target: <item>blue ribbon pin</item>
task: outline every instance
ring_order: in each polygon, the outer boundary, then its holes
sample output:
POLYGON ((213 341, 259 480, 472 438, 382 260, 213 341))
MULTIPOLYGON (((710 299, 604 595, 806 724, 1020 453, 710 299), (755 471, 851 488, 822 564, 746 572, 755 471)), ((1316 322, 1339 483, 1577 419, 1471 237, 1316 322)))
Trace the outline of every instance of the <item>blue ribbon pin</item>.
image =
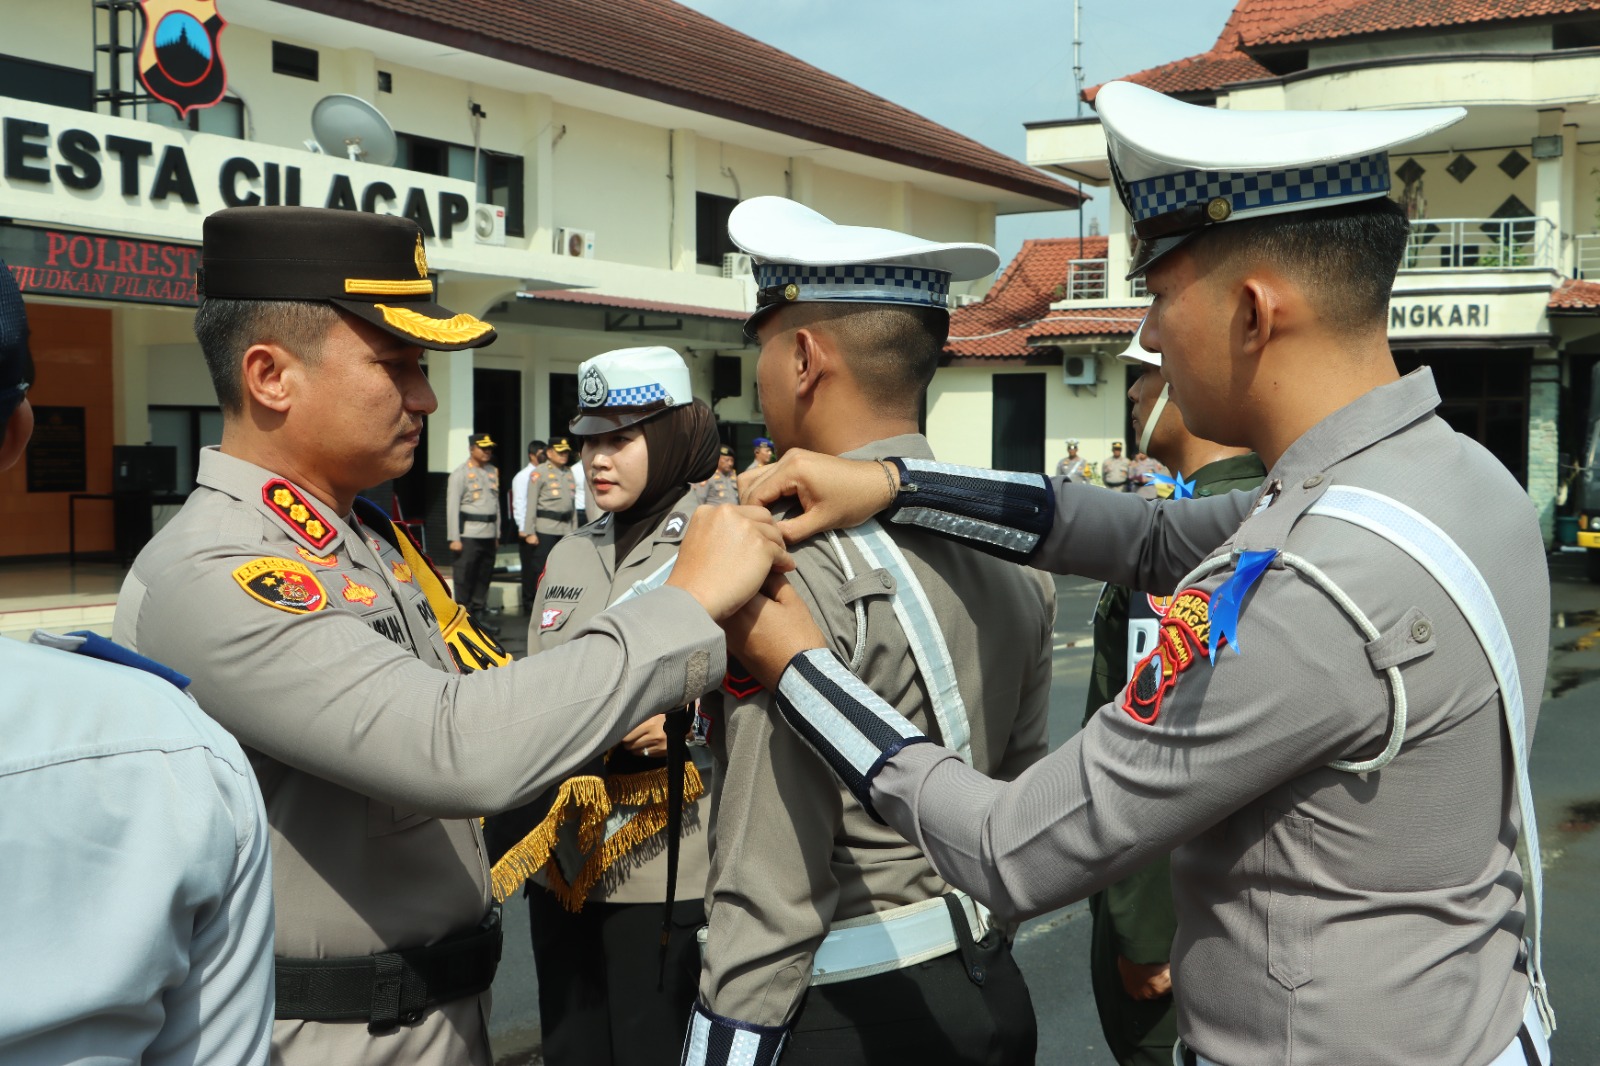
POLYGON ((1208 645, 1210 663, 1214 666, 1220 641, 1224 638, 1240 654, 1237 632, 1238 620, 1243 601, 1251 588, 1279 554, 1277 550, 1243 551, 1238 556, 1234 573, 1214 594, 1211 600, 1208 645))
POLYGON ((1176 478, 1167 476, 1157 473, 1149 473, 1148 478, 1157 482, 1173 486, 1174 490, 1172 500, 1194 499, 1194 480, 1184 481, 1181 472, 1177 472, 1176 478))

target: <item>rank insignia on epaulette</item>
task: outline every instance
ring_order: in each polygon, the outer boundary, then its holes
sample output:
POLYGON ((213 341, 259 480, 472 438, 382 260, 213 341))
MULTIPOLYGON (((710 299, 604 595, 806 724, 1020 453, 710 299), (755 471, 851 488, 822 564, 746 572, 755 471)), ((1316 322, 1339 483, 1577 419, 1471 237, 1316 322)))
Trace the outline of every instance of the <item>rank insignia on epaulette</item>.
POLYGON ((763 690, 764 686, 735 661, 730 659, 722 686, 723 691, 739 700, 748 699, 763 690))
POLYGON ((303 563, 284 558, 264 557, 246 564, 234 570, 233 575, 238 584, 252 597, 265 604, 290 613, 310 613, 327 607, 327 594, 320 582, 303 563))
POLYGON ((324 567, 331 567, 337 565, 337 553, 330 553, 325 556, 318 556, 297 545, 295 549, 297 555, 313 564, 324 567))
POLYGON ((275 478, 263 485, 263 500, 274 514, 310 543, 314 548, 321 549, 334 540, 338 534, 322 517, 313 504, 290 483, 280 478, 275 478))
POLYGON ((345 577, 346 585, 342 592, 344 599, 353 603, 358 603, 369 607, 373 605, 377 597, 377 592, 374 588, 355 582, 347 573, 345 577))

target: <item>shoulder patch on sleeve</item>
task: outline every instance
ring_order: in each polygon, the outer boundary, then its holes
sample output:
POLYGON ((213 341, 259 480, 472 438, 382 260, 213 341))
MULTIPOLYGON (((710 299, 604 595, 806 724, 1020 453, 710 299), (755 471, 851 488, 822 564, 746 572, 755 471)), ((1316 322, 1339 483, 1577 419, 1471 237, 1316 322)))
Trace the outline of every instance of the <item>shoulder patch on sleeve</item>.
POLYGON ((1162 616, 1156 646, 1136 667, 1123 695, 1121 707, 1134 720, 1147 725, 1156 722, 1164 699, 1175 687, 1181 674, 1191 668, 1198 659, 1206 655, 1210 626, 1210 596, 1199 589, 1187 589, 1172 597, 1162 616))
POLYGON ((274 557, 262 557, 235 569, 232 575, 243 590, 253 598, 267 605, 287 612, 301 614, 322 610, 329 603, 326 590, 305 564, 294 560, 274 557))
POLYGON ((319 513, 314 505, 291 483, 281 478, 273 478, 262 486, 263 501, 271 512, 314 549, 322 550, 338 536, 336 529, 319 513))

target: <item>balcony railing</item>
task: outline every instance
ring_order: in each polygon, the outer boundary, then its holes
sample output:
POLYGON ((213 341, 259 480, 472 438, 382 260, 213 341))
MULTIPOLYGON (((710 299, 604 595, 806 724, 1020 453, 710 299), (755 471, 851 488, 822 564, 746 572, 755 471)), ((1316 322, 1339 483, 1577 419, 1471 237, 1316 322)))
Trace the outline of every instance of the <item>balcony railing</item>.
POLYGON ((1549 219, 1534 217, 1519 218, 1421 219, 1410 222, 1410 233, 1401 267, 1401 271, 1501 271, 1519 269, 1553 269, 1557 268, 1558 246, 1553 224, 1549 219))
POLYGON ((1575 250, 1575 272, 1577 278, 1588 280, 1600 280, 1600 234, 1579 235, 1574 238, 1575 250))
POLYGON ((1069 261, 1066 281, 1059 287, 1057 298, 1070 301, 1117 299, 1141 299, 1147 296, 1143 276, 1125 282, 1120 278, 1112 278, 1109 272, 1107 258, 1093 259, 1077 259, 1069 261))

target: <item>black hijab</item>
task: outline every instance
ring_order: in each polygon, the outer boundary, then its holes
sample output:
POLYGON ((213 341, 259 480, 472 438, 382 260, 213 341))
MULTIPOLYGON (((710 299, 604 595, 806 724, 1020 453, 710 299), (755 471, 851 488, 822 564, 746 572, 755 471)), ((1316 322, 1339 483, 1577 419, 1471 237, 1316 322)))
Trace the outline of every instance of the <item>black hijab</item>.
POLYGON ((720 444, 714 414, 704 401, 695 400, 692 404, 677 406, 638 424, 642 431, 648 455, 647 482, 639 498, 628 509, 614 513, 616 562, 620 566, 634 547, 638 545, 681 498, 692 484, 706 480, 716 471, 720 444))

